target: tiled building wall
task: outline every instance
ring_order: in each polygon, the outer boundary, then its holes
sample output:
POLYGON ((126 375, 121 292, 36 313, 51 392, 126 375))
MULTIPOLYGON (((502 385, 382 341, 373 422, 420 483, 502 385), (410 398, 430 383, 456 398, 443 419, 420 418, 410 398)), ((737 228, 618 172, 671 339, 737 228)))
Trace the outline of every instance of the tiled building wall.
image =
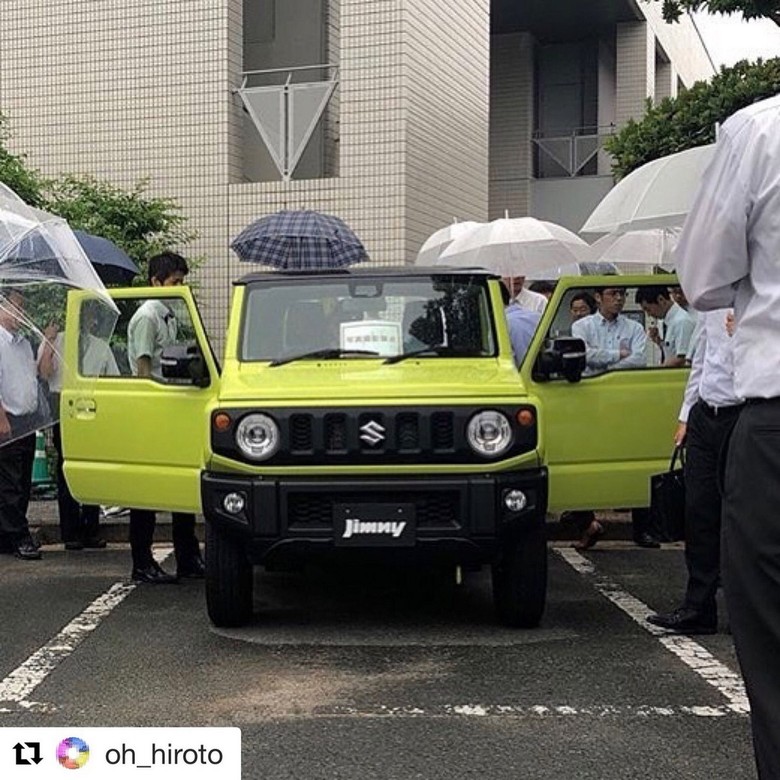
POLYGON ((472 219, 483 221, 487 218, 488 182, 489 54, 489 0, 405 0, 403 40, 405 45, 404 86, 407 116, 406 158, 405 251, 399 260, 412 261, 424 240, 435 230, 457 220, 472 219))
POLYGON ((526 216, 530 211, 530 181, 532 174, 532 154, 531 139, 534 126, 534 40, 527 32, 492 36, 491 49, 490 126, 490 181, 489 214, 491 219, 504 216, 507 211, 511 217, 526 216))
POLYGON ((688 15, 684 15, 677 24, 667 24, 662 17, 662 4, 658 2, 642 2, 637 5, 646 18, 648 26, 669 58, 674 68, 685 86, 689 87, 696 81, 710 79, 716 71, 709 57, 694 23, 688 15))
POLYGON ((127 188, 147 178, 151 195, 175 198, 200 237, 186 248, 187 254, 208 259, 202 271, 195 275, 201 286, 200 298, 207 322, 217 323, 228 297, 211 284, 214 277, 222 278, 226 251, 227 181, 235 153, 230 120, 231 94, 227 34, 236 17, 228 3, 200 0, 173 2, 135 0, 131 3, 85 2, 81 0, 21 0, 4 4, 0 22, 0 104, 9 117, 15 145, 29 154, 30 163, 48 174, 67 173, 92 174, 127 188))
MULTIPOLYGON (((403 0, 340 0, 339 177, 317 179, 230 185, 228 199, 228 235, 233 236, 255 218, 282 209, 308 208, 336 214, 346 220, 360 235, 374 263, 390 263, 404 256, 404 203, 406 122, 402 89, 404 48, 402 44, 403 0)), ((230 260, 235 269, 234 277, 241 270, 230 260)))
POLYGON ((619 129, 631 118, 639 118, 645 113, 645 102, 648 97, 654 98, 655 84, 655 40, 651 27, 645 22, 627 22, 617 24, 616 51, 616 124, 619 129))

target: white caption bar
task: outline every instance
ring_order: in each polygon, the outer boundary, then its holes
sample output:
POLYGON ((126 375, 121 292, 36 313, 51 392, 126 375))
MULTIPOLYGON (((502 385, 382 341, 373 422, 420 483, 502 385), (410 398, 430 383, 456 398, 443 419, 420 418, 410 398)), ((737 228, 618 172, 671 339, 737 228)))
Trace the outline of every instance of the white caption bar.
POLYGON ((77 780, 121 780, 128 778, 151 780, 213 780, 216 776, 222 780, 241 780, 241 732, 239 728, 161 728, 90 728, 68 727, 24 728, 0 728, 0 774, 4 780, 77 780))

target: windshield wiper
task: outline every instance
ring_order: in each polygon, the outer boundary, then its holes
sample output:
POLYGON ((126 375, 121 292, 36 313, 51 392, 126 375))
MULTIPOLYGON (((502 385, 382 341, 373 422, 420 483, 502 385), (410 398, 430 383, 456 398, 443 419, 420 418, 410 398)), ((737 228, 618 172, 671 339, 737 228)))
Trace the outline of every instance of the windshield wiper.
POLYGON ((432 354, 439 356, 456 355, 467 357, 480 357, 482 353, 460 347, 452 347, 439 344, 435 344, 406 353, 396 355, 388 358, 383 361, 384 364, 394 364, 419 355, 432 354))
POLYGON ((362 355, 377 356, 380 354, 376 351, 352 349, 328 348, 304 353, 272 361, 269 365, 271 367, 281 366, 298 360, 315 359, 333 359, 349 355, 362 355))

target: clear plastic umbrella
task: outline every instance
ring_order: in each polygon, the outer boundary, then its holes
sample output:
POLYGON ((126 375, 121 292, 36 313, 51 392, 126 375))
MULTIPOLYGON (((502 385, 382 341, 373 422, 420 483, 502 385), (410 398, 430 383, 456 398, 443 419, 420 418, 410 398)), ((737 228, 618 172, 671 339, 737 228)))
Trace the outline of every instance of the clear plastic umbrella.
POLYGON ((442 252, 455 240, 467 234, 484 223, 472 221, 453 222, 453 223, 437 230, 424 242, 419 251, 415 263, 417 265, 434 265, 438 260, 442 252))
POLYGON ((580 234, 599 234, 681 226, 691 206, 703 173, 712 156, 715 144, 709 144, 662 157, 639 167, 622 179, 604 197, 590 215, 580 230, 580 234))
POLYGON ((14 371, 14 392, 2 399, 3 412, 0 416, 0 447, 56 421, 58 408, 47 398, 48 357, 52 355, 62 368, 62 356, 55 351, 56 332, 64 325, 67 288, 91 290, 113 317, 117 310, 81 246, 65 220, 29 206, 4 184, 0 184, 0 337, 5 348, 0 348, 0 371, 14 371))
POLYGON ((534 279, 539 280, 555 280, 565 276, 613 275, 619 274, 621 272, 619 268, 616 264, 609 262, 581 262, 555 266, 544 270, 534 274, 534 279))
POLYGON ((528 217, 498 219, 478 227, 453 241, 441 254, 436 264, 461 267, 481 267, 505 277, 533 277, 539 272, 562 265, 589 261, 590 248, 586 242, 574 233, 557 224, 528 217))

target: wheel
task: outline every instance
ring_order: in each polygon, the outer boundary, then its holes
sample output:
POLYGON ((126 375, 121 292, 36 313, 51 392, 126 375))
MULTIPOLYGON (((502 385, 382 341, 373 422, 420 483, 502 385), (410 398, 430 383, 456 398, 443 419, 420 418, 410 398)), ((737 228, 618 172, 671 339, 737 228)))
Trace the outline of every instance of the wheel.
POLYGON ((211 524, 206 523, 206 570, 205 581, 207 612, 212 623, 218 627, 238 627, 246 624, 252 618, 253 602, 253 567, 240 542, 218 532, 211 524))
POLYGON ((539 625, 545 608, 547 584, 547 549, 545 528, 536 528, 507 542, 492 570, 493 597, 499 620, 504 624, 512 627, 531 628, 539 625))

